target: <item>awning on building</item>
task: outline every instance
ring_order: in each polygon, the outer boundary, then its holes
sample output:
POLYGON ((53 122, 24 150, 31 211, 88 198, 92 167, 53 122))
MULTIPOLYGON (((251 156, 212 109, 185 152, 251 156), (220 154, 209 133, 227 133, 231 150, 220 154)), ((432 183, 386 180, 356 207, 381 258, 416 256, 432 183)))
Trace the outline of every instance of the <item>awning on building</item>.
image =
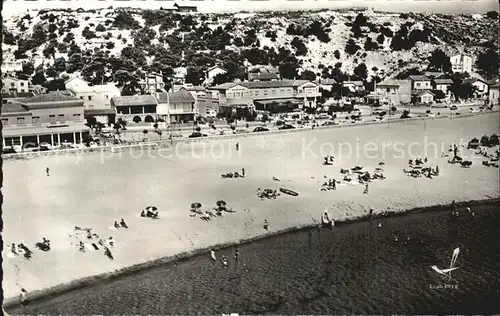
POLYGON ((261 104, 263 105, 276 104, 282 104, 291 103, 298 104, 303 102, 303 101, 295 99, 271 99, 269 100, 257 100, 253 102, 261 104))
POLYGON ((4 138, 8 137, 31 136, 50 134, 78 133, 81 132, 89 132, 90 128, 84 125, 75 125, 71 126, 60 126, 54 127, 44 126, 24 128, 3 128, 2 133, 4 138))
POLYGON ((92 116, 109 115, 116 115, 116 110, 114 109, 85 109, 84 112, 84 116, 92 116))

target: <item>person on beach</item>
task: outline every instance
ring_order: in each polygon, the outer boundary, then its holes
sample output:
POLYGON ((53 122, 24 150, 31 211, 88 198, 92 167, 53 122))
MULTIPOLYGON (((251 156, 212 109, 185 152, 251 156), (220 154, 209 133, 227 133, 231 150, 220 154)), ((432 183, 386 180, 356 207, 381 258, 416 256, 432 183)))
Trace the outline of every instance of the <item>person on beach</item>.
POLYGON ((111 235, 108 239, 108 243, 110 247, 114 247, 114 240, 112 236, 111 235))
POLYGON ((50 170, 47 166, 46 171, 47 176, 50 176, 50 170))
POLYGON ((11 246, 11 251, 16 257, 18 254, 16 250, 16 246, 15 243, 12 243, 11 246))
POLYGON ((28 294, 26 290, 23 288, 21 288, 20 297, 21 301, 21 305, 24 307, 28 305, 27 294, 28 294))
POLYGON ((112 255, 112 254, 109 248, 105 246, 104 249, 105 247, 105 255, 111 260, 115 259, 114 258, 112 255))
POLYGON ((436 176, 439 176, 439 166, 436 166, 435 172, 436 170, 436 176))
POLYGON ((267 219, 265 219, 263 228, 267 231, 269 226, 267 219))
POLYGON ((239 142, 237 142, 235 147, 236 147, 237 152, 239 149, 239 142))
POLYGON ((378 228, 382 228, 382 224, 380 221, 377 226, 378 228))
POLYGON ((257 191, 257 196, 260 198, 262 198, 262 193, 260 188, 258 188, 257 191))
POLYGON ((122 218, 120 222, 121 227, 129 229, 128 228, 128 226, 125 222, 123 218, 122 218))
POLYGON ((211 248, 210 254, 211 260, 214 262, 216 262, 217 259, 216 258, 215 251, 212 249, 211 248))
POLYGON ((234 258, 236 262, 238 262, 239 256, 239 252, 238 248, 236 248, 234 254, 234 258))
POLYGON ((117 221, 114 221, 114 226, 116 229, 120 228, 120 226, 117 221))
POLYGON ((373 210, 374 212, 373 208, 370 208, 369 213, 369 218, 371 219, 373 216, 373 210))
POLYGON ((245 175, 245 168, 243 168, 241 169, 242 173, 241 174, 244 179, 245 175))
POLYGON ((364 194, 368 194, 368 188, 369 190, 368 183, 365 183, 365 187, 364 194))
POLYGON ((228 267, 228 262, 227 258, 223 255, 222 254, 221 261, 222 265, 226 268, 228 267))
POLYGON ((81 252, 85 252, 85 246, 83 242, 81 240, 79 243, 79 251, 81 252))
POLYGON ((140 216, 142 217, 146 217, 146 215, 144 211, 145 210, 142 210, 140 216))

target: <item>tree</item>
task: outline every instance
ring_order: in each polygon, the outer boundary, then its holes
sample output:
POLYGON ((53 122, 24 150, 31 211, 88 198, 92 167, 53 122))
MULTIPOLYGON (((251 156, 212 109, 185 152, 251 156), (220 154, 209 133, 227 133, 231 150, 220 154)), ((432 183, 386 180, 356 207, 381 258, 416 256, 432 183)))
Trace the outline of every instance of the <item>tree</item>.
POLYGON ((360 64, 354 68, 354 74, 358 77, 362 79, 366 79, 367 77, 367 67, 365 63, 362 63, 360 64))
POLYGON ((380 34, 376 39, 379 44, 383 44, 385 41, 385 36, 382 34, 380 34))
POLYGON ((437 71, 442 71, 447 73, 451 72, 451 64, 450 59, 442 50, 438 49, 434 50, 431 55, 429 59, 429 69, 437 71))
POLYGON ((96 29, 96 32, 102 32, 106 31, 106 28, 101 24, 100 24, 96 27, 95 31, 96 29))
POLYGON ((316 74, 312 71, 308 70, 304 70, 303 72, 302 70, 301 76, 300 76, 302 80, 306 80, 313 81, 316 79, 316 74))
POLYGON ((288 62, 284 62, 286 63, 282 63, 279 67, 279 72, 281 77, 285 79, 293 79, 297 77, 297 70, 299 67, 296 63, 288 62))
POLYGON ((66 60, 62 57, 58 58, 57 58, 54 63, 54 69, 55 71, 61 73, 59 72, 64 72, 66 69, 66 60))
POLYGON ((187 73, 185 79, 186 82, 195 85, 200 85, 204 80, 204 69, 200 67, 188 67, 187 69, 187 73))
POLYGON ((347 43, 345 48, 345 52, 350 55, 354 55, 360 48, 360 46, 356 45, 356 44, 353 39, 349 39, 347 43))
POLYGON ((32 79, 32 83, 35 85, 41 85, 45 83, 46 81, 46 79, 43 72, 36 72, 32 79))
POLYGON ((479 69, 481 69, 485 75, 487 79, 494 77, 499 75, 498 71, 500 64, 499 57, 500 59, 498 52, 497 52, 493 49, 488 49, 487 51, 479 55, 477 63, 479 69))
POLYGON ((297 56, 306 55, 308 50, 304 43, 300 38, 296 37, 294 37, 291 43, 292 47, 294 47, 296 50, 296 54, 297 56))
POLYGON ((365 40, 364 48, 366 51, 370 51, 378 49, 378 45, 377 42, 373 42, 373 40, 369 37, 365 40))
POLYGON ((495 20, 499 18, 499 15, 497 11, 488 11, 486 14, 487 17, 491 19, 495 19, 495 20))
POLYGON ((33 64, 34 63, 28 62, 24 63, 23 62, 22 69, 23 73, 30 76, 34 72, 35 68, 33 64))
POLYGON ((335 50, 334 52, 334 56, 336 59, 340 59, 340 54, 339 50, 335 50))

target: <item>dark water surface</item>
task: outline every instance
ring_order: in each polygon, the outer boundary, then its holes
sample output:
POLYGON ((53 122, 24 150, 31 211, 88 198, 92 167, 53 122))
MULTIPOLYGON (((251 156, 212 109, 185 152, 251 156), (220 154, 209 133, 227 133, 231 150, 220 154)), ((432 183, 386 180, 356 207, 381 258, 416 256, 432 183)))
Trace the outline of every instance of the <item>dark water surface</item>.
POLYGON ((333 231, 325 229, 318 233, 315 229, 309 237, 309 231, 294 232, 239 246, 240 259, 237 264, 233 258, 234 248, 218 251, 216 256, 226 255, 229 259, 229 268, 224 268, 220 262, 212 263, 208 254, 179 262, 177 266, 165 265, 129 276, 111 280, 44 300, 31 302, 25 309, 18 307, 7 312, 14 314, 206 314, 238 313, 245 314, 434 314, 494 314, 500 312, 499 276, 500 266, 500 213, 497 206, 490 204, 474 206, 475 218, 462 211, 458 219, 452 219, 447 211, 442 211, 407 215, 382 220, 383 228, 377 228, 378 220, 339 225, 333 231), (440 268, 449 268, 452 250, 460 246, 457 264, 460 268, 453 272, 454 281, 446 282, 429 267, 436 265, 440 268), (458 289, 432 289, 444 283, 454 284, 458 289), (400 237, 397 243, 393 239, 394 234, 400 237), (406 243, 407 235, 412 238, 406 243))

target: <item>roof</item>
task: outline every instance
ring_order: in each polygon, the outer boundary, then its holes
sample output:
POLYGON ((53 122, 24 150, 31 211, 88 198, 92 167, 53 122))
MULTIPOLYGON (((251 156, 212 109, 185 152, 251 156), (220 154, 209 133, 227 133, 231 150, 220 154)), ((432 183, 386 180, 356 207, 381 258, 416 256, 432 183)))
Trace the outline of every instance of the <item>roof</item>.
POLYGON ((486 81, 479 78, 468 78, 470 79, 466 79, 462 82, 471 84, 478 81, 485 83, 483 84, 487 84, 487 82, 486 81))
POLYGON ((320 84, 325 85, 332 85, 336 83, 337 82, 333 79, 322 79, 320 82, 320 84))
POLYGON ((248 79, 251 80, 263 80, 280 79, 279 74, 275 73, 263 72, 259 72, 261 73, 249 73, 248 75, 248 79))
POLYGON ((156 101, 153 96, 149 95, 136 95, 132 96, 123 96, 115 97, 111 98, 112 102, 115 106, 137 106, 152 105, 156 105, 156 101))
POLYGON ((400 83, 393 80, 385 80, 381 82, 376 84, 376 86, 400 86, 400 83))
POLYGON ((9 76, 2 79, 3 80, 21 81, 25 81, 25 82, 29 80, 25 79, 21 79, 9 76))
POLYGON ((189 87, 184 86, 179 89, 183 89, 189 91, 205 91, 206 89, 205 87, 201 86, 187 86, 189 87))
POLYGON ((73 124, 70 126, 56 126, 52 127, 46 126, 31 127, 25 128, 4 128, 2 131, 3 136, 6 137, 27 136, 38 135, 52 134, 59 133, 85 132, 90 130, 90 128, 84 125, 79 125, 73 124))
POLYGON ((186 90, 182 89, 178 91, 171 93, 159 93, 159 96, 158 101, 164 103, 168 102, 171 103, 178 103, 195 102, 195 100, 191 93, 190 93, 186 90))
POLYGON ((100 85, 90 86, 90 87, 93 91, 97 93, 112 92, 118 92, 119 94, 119 89, 113 84, 109 84, 109 83, 105 85, 100 85))
POLYGON ((3 93, 1 94, 2 98, 6 99, 9 98, 27 98, 35 96, 36 95, 32 92, 15 92, 11 93, 3 93))
POLYGON ((116 114, 116 108, 109 108, 105 109, 84 109, 84 116, 92 116, 107 115, 111 115, 116 114))
POLYGON ((270 88, 294 87, 297 87, 307 83, 311 83, 317 85, 312 82, 307 80, 279 80, 275 81, 267 81, 247 82, 233 83, 235 82, 227 83, 208 88, 214 90, 226 90, 238 85, 245 87, 249 89, 270 88))
POLYGON ((413 75, 409 76, 410 79, 416 81, 429 81, 430 79, 425 76, 421 75, 413 75))
POLYGON ((361 81, 345 81, 344 80, 343 85, 351 85, 362 86, 363 84, 363 82, 361 81))
POLYGON ((437 84, 453 84, 453 80, 449 79, 433 79, 433 81, 437 84))
POLYGON ((205 72, 208 72, 214 69, 218 68, 223 70, 227 72, 228 71, 224 68, 218 65, 214 65, 216 66, 213 66, 207 69, 205 72))
POLYGON ((7 104, 2 104, 1 109, 1 113, 17 113, 28 112, 28 110, 20 104, 16 103, 5 103, 7 104))
POLYGON ((492 85, 491 84, 490 89, 500 89, 500 83, 496 83, 492 85))
POLYGON ((53 92, 45 94, 40 94, 32 97, 19 100, 19 102, 24 104, 33 103, 57 102, 76 101, 80 101, 80 99, 70 95, 63 92, 53 92))

